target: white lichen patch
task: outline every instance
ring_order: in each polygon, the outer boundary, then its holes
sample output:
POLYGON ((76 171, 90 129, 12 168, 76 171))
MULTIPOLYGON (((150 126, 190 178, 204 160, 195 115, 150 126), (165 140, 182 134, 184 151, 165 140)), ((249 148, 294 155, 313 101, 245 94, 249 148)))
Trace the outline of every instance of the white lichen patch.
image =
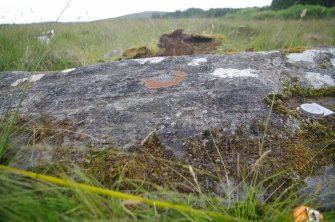
POLYGON ((228 78, 245 77, 252 77, 257 78, 258 76, 257 74, 251 73, 255 71, 251 69, 245 69, 241 70, 229 68, 227 69, 220 68, 218 69, 217 69, 212 73, 211 74, 218 77, 223 78, 228 78))
POLYGON ((153 57, 151 58, 136 59, 133 61, 135 61, 142 65, 148 63, 152 63, 150 64, 157 63, 158 63, 164 60, 166 58, 162 57, 153 57))
POLYGON ((73 71, 77 68, 70 68, 68 69, 63 70, 60 72, 64 73, 68 73, 73 71))
POLYGON ((310 72, 306 72, 305 75, 305 77, 311 86, 315 88, 320 88, 324 87, 331 86, 335 85, 335 80, 330 76, 326 75, 322 75, 318 73, 310 72))
POLYGON ((335 48, 329 48, 328 51, 330 53, 334 55, 335 55, 335 48))
POLYGON ((335 59, 331 59, 331 64, 332 62, 333 67, 335 67, 335 59))
POLYGON ((207 63, 207 59, 205 58, 196 58, 198 59, 193 59, 192 62, 188 63, 189 66, 197 66, 201 64, 202 63, 207 63))
MULTIPOLYGON (((35 74, 37 75, 32 75, 30 78, 30 82, 35 82, 41 79, 45 74, 35 74)), ((16 86, 20 84, 21 83, 25 82, 29 80, 29 78, 21 78, 23 79, 19 79, 12 83, 11 86, 16 86)))
POLYGON ((301 53, 291 53, 287 55, 287 62, 291 63, 304 62, 310 62, 310 63, 314 62, 314 57, 318 54, 319 50, 307 50, 301 53))
POLYGON ((256 53, 264 55, 268 55, 274 53, 278 53, 281 51, 275 50, 271 51, 257 51, 256 53))
MULTIPOLYGON (((315 58, 321 53, 329 53, 335 55, 335 48, 330 48, 326 49, 317 49, 307 50, 301 53, 291 53, 287 55, 287 62, 292 63, 302 62, 306 62, 313 63, 315 58)), ((334 67, 335 67, 335 59, 331 59, 331 62, 334 67)))
POLYGON ((45 74, 35 74, 37 75, 32 75, 30 81, 33 82, 40 80, 45 74))
POLYGON ((29 79, 27 78, 22 78, 24 79, 19 79, 12 83, 11 86, 16 86, 23 82, 27 81, 29 79))

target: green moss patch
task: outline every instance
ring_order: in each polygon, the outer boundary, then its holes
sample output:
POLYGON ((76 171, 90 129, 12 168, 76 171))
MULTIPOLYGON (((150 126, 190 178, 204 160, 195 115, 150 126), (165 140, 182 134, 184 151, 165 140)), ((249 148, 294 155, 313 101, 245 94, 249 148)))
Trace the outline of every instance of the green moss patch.
MULTIPOLYGON (((284 88, 282 92, 275 95, 273 106, 273 111, 278 114, 284 117, 284 118, 288 118, 290 115, 296 117, 300 116, 296 109, 300 104, 304 103, 315 102, 328 108, 334 110, 335 106, 335 101, 334 103, 335 95, 335 86, 317 89, 309 88, 304 88, 297 85, 292 86, 288 86, 284 88)), ((271 106, 273 99, 274 94, 270 94, 264 97, 264 101, 266 105, 271 106)))
MULTIPOLYGON (((315 164, 324 166, 335 161, 334 148, 335 150, 335 116, 332 115, 321 118, 309 118, 298 112, 296 108, 303 103, 310 103, 315 102, 331 110, 335 110, 335 88, 334 86, 326 88, 317 89, 305 88, 295 85, 284 88, 282 93, 277 94, 274 99, 273 110, 277 115, 282 117, 286 121, 293 117, 298 121, 299 127, 296 134, 301 140, 298 144, 306 144, 305 148, 313 158, 309 161, 307 165, 315 164)), ((264 100, 266 104, 270 106, 273 99, 273 94, 266 96, 264 100)))
MULTIPOLYGON (((274 100, 273 111, 276 117, 267 124, 265 117, 255 117, 252 122, 238 124, 235 130, 231 131, 231 126, 223 123, 221 128, 208 129, 193 137, 184 140, 178 155, 162 145, 157 134, 153 133, 147 136, 141 144, 136 144, 125 151, 106 143, 95 147, 86 147, 82 150, 74 145, 63 146, 64 137, 69 137, 79 141, 83 140, 84 135, 74 133, 78 125, 68 121, 62 122, 54 122, 47 117, 37 123, 33 124, 26 120, 21 120, 21 130, 26 129, 27 138, 34 136, 34 143, 26 139, 29 145, 38 144, 52 145, 52 157, 49 164, 33 168, 38 172, 43 172, 51 165, 62 166, 62 170, 49 171, 56 174, 74 166, 78 166, 105 186, 110 188, 127 189, 134 188, 157 189, 164 187, 185 192, 198 192, 194 176, 189 169, 189 165, 193 168, 196 178, 200 185, 203 192, 214 192, 221 195, 226 194, 218 184, 226 184, 227 180, 238 181, 254 181, 257 174, 257 181, 277 175, 281 175, 267 180, 266 191, 269 195, 279 187, 284 189, 306 176, 317 173, 323 167, 335 162, 335 116, 331 115, 324 118, 317 119, 307 118, 295 110, 297 106, 305 102, 317 102, 331 109, 335 94, 335 87, 320 89, 306 89, 295 85, 284 89, 281 93, 277 94, 274 100)), ((267 95, 264 100, 267 105, 271 105, 273 95, 267 95)), ((35 156, 40 151, 35 150, 35 156)))

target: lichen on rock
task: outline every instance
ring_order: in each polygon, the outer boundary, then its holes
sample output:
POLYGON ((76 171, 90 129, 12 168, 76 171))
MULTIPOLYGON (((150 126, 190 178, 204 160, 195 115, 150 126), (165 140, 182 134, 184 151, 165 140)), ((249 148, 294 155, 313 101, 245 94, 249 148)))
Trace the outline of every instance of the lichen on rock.
MULTIPOLYGON (((334 87, 329 81, 316 89, 306 77, 306 73, 316 73, 330 80, 334 80, 334 70, 332 66, 320 67, 320 62, 329 64, 335 56, 335 49, 314 49, 311 58, 294 63, 284 62, 285 53, 279 51, 267 52, 251 52, 233 55, 201 55, 206 61, 194 66, 188 65, 200 56, 165 57, 154 60, 129 60, 78 67, 70 72, 54 72, 45 74, 42 78, 31 84, 21 105, 20 114, 47 127, 23 124, 30 129, 41 129, 46 128, 45 134, 35 134, 42 139, 35 140, 40 144, 44 143, 50 149, 41 151, 41 157, 45 155, 61 162, 66 155, 84 165, 92 173, 101 175, 101 181, 115 184, 122 171, 134 181, 148 180, 163 185, 171 182, 185 190, 189 190, 183 179, 176 175, 174 169, 186 178, 190 176, 187 165, 192 165, 197 174, 202 185, 219 193, 224 191, 215 185, 219 182, 213 176, 223 177, 228 173, 230 178, 243 179, 255 170, 265 177, 274 173, 285 172, 285 185, 289 187, 292 178, 300 178, 318 173, 321 168, 334 162, 334 114, 319 119, 306 117, 295 109, 303 103, 317 103, 331 110, 335 110, 334 87), (156 132, 152 138, 142 145, 141 141, 152 131, 156 132), (50 116, 48 125, 43 123, 41 113, 50 116), (234 71, 230 76, 226 70, 234 71), (214 75, 218 69, 220 75, 214 75), (64 120, 67 124, 61 125, 64 120)), ((0 76, 0 113, 14 111, 22 93, 21 85, 12 86, 17 80, 30 77, 31 73, 19 72, 2 72, 0 76)), ((36 160, 38 155, 25 155, 19 160, 28 165, 36 160)), ((32 148, 29 143, 27 149, 32 148)))
POLYGON ((133 59, 144 58, 151 57, 155 56, 155 53, 147 47, 146 46, 142 46, 137 48, 132 48, 128 49, 123 52, 123 56, 127 59, 133 59))

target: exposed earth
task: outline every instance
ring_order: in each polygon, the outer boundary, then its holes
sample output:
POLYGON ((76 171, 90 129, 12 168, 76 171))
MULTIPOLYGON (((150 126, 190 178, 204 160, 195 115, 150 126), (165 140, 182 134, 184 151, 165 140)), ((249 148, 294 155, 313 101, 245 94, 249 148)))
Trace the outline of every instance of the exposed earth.
POLYGON ((182 29, 178 29, 173 32, 169 34, 164 34, 160 37, 158 47, 163 50, 160 54, 160 56, 172 56, 189 55, 208 54, 221 44, 221 40, 224 38, 219 36, 211 35, 188 34, 184 34, 182 29))

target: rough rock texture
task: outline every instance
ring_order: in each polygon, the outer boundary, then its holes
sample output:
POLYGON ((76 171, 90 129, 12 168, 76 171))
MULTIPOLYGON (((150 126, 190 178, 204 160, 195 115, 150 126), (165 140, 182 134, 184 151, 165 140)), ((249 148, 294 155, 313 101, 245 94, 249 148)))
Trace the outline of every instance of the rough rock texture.
MULTIPOLYGON (((281 90, 288 83, 294 83, 304 87, 319 88, 335 85, 335 48, 315 49, 299 53, 284 54, 278 51, 266 52, 252 52, 235 55, 205 55, 173 57, 160 57, 96 64, 58 72, 42 73, 6 72, 0 73, 0 114, 16 108, 26 82, 30 80, 29 88, 24 99, 19 113, 27 119, 39 121, 42 126, 31 127, 36 137, 42 137, 50 133, 49 128, 55 128, 51 136, 55 141, 47 146, 49 150, 43 155, 48 156, 53 147, 71 145, 77 148, 93 145, 113 144, 121 148, 136 151, 142 140, 153 131, 157 132, 160 140, 169 153, 180 154, 186 163, 201 168, 213 164, 221 165, 220 158, 215 156, 216 150, 212 140, 222 141, 225 145, 229 143, 236 150, 223 146, 224 159, 228 164, 228 170, 232 172, 241 165, 235 163, 245 163, 246 168, 251 168, 259 163, 260 154, 258 148, 260 131, 254 121, 257 117, 263 122, 270 111, 263 101, 264 97, 270 93, 281 90), (213 128, 219 129, 224 127, 229 133, 238 130, 246 132, 254 131, 252 144, 242 136, 244 149, 236 145, 241 144, 239 140, 232 141, 219 137, 223 133, 219 130, 213 131, 214 137, 205 130, 213 128), (247 130, 241 128, 242 122, 247 130), (249 149, 256 146, 254 150, 249 149)), ((274 142, 269 158, 269 166, 264 172, 271 172, 271 166, 276 164, 283 169, 289 164, 294 167, 314 157, 308 148, 302 153, 297 152, 300 146, 287 146, 288 150, 276 151, 277 147, 274 142), (288 157, 288 163, 285 162, 285 152, 288 157)), ((306 178, 307 194, 322 187, 319 197, 319 202, 326 201, 332 202, 335 196, 322 197, 335 189, 334 183, 329 183, 329 170, 322 174, 306 178)), ((292 117, 283 122, 273 114, 273 122, 280 131, 284 125, 294 132, 299 129, 299 122, 292 117)), ((334 108, 334 96, 329 95, 322 101, 334 108)), ((288 105, 295 111, 297 101, 293 97, 288 105)), ((277 140, 282 139, 284 134, 273 138, 277 140)), ((323 102, 319 99, 311 102, 323 102)), ((299 172, 304 175, 304 168, 299 172)), ((307 143, 308 139, 301 142, 307 143)), ((309 173, 307 168, 305 175, 309 173)), ((310 119, 305 120, 312 123, 310 119)))
MULTIPOLYGON (((41 114, 47 114, 58 120, 69 120, 75 123, 82 122, 80 131, 97 139, 108 138, 117 146, 123 147, 130 143, 140 142, 150 131, 157 131, 163 144, 177 152, 184 139, 195 135, 208 128, 219 127, 222 121, 229 124, 232 129, 240 122, 248 122, 256 116, 266 116, 269 110, 263 102, 263 98, 267 94, 280 89, 284 81, 299 81, 303 86, 319 87, 335 85, 335 68, 332 62, 335 57, 335 49, 323 49, 321 50, 310 50, 301 54, 289 54, 285 66, 281 66, 284 55, 277 51, 269 52, 255 52, 236 55, 219 55, 168 57, 161 57, 106 63, 91 65, 61 72, 56 72, 31 76, 31 84, 23 102, 20 113, 38 117, 41 114), (317 73, 314 79, 312 73, 317 73)), ((10 105, 13 109, 18 103, 18 93, 22 91, 23 83, 32 74, 21 72, 2 72, 0 76, 0 112, 4 111, 10 105)))
POLYGON ((323 169, 323 173, 319 175, 307 177, 304 179, 306 184, 306 188, 301 191, 303 197, 304 196, 309 198, 307 199, 314 199, 316 200, 316 204, 320 206, 324 209, 334 209, 335 191, 334 193, 335 187, 334 183, 335 179, 335 166, 331 166, 333 167, 327 167, 323 169))

